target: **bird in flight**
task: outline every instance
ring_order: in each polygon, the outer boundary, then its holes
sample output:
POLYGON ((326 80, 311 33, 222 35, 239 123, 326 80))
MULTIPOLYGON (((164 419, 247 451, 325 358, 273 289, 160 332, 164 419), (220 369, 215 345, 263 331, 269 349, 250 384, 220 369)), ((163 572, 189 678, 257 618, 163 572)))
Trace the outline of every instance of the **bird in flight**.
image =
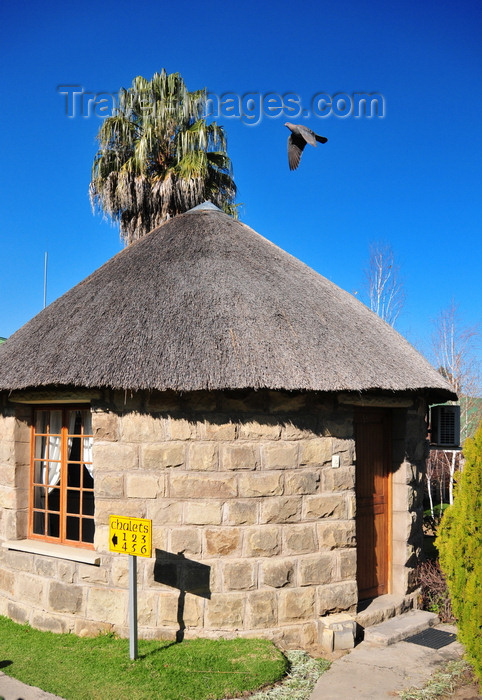
POLYGON ((310 129, 302 125, 299 125, 286 122, 285 126, 289 128, 291 132, 288 138, 288 160, 290 170, 294 170, 298 167, 304 147, 308 143, 311 145, 316 147, 316 142, 326 143, 328 139, 318 135, 310 129))

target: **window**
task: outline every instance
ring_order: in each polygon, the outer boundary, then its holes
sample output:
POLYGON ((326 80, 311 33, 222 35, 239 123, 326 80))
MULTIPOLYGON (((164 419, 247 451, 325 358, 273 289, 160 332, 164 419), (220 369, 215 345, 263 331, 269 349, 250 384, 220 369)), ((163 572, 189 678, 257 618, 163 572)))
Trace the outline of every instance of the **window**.
POLYGON ((92 426, 90 410, 85 408, 67 407, 52 407, 35 410, 32 431, 29 537, 59 543, 93 548, 94 530, 94 503, 92 453, 92 426))

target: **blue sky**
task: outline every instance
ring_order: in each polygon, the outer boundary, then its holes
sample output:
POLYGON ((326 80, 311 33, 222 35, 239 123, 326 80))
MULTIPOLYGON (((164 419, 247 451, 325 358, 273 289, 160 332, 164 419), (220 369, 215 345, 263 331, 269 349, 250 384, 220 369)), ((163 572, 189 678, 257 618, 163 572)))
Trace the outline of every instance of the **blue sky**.
POLYGON ((378 93, 384 96, 385 117, 311 116, 295 118, 329 139, 327 145, 306 148, 298 171, 290 172, 287 165, 285 116, 264 116, 256 126, 238 118, 222 116, 239 192, 241 220, 343 288, 362 297, 370 244, 382 240, 392 245, 403 279, 407 302, 396 327, 421 351, 429 353, 434 318, 455 299, 463 325, 473 326, 481 320, 482 128, 482 4, 480 0, 438 1, 335 0, 328 2, 186 2, 130 2, 119 0, 73 2, 6 0, 0 14, 0 57, 3 70, 1 124, 1 216, 0 336, 8 336, 42 309, 44 253, 48 250, 48 304, 76 284, 122 248, 117 228, 91 213, 87 190, 101 116, 66 115, 66 99, 58 86, 75 84, 88 93, 115 93, 139 74, 149 79, 155 71, 180 72, 190 90, 206 87, 212 94, 297 94, 308 109, 314 94, 378 93))

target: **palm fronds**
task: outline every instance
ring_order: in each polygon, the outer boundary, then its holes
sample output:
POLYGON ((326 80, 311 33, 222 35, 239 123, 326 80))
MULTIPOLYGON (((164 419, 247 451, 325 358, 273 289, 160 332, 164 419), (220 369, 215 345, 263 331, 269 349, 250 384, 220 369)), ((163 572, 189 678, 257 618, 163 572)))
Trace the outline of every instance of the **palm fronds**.
POLYGON ((207 125, 204 117, 207 95, 206 89, 188 92, 180 73, 167 74, 163 69, 149 81, 141 76, 135 77, 130 88, 120 90, 118 106, 113 115, 104 121, 97 136, 99 147, 94 159, 90 187, 90 199, 94 211, 98 211, 120 223, 120 235, 128 245, 168 219, 208 200, 237 219, 236 192, 231 163, 226 151, 226 136, 222 127, 214 122, 207 125))

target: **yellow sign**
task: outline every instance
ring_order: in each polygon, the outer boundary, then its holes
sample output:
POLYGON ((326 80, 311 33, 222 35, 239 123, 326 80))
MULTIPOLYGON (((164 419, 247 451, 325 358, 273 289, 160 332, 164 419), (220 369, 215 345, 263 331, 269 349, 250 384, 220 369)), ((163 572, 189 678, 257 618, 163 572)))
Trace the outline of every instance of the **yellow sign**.
POLYGON ((137 556, 151 557, 152 543, 152 520, 111 515, 109 517, 109 550, 115 552, 124 553, 137 556))

